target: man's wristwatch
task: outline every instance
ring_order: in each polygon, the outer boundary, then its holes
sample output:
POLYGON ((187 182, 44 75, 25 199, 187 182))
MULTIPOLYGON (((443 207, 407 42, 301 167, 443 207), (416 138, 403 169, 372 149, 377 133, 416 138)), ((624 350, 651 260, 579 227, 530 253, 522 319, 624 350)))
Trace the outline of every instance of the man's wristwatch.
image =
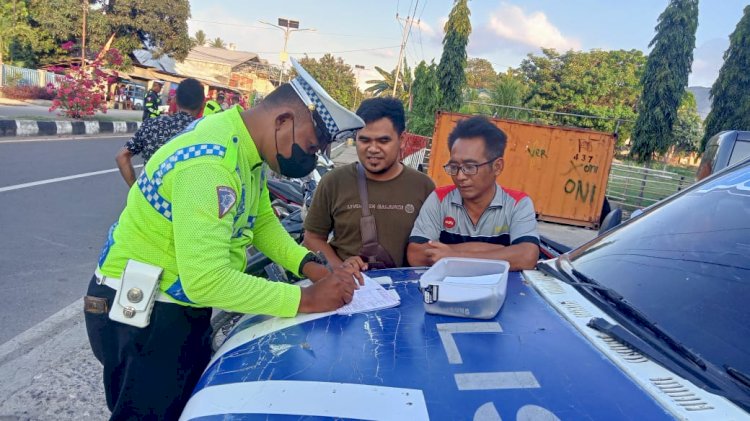
POLYGON ((320 251, 316 253, 309 251, 304 257, 300 263, 298 272, 301 274, 303 269, 306 264, 311 262, 320 264, 324 266, 329 270, 331 269, 326 258, 324 254, 320 251))

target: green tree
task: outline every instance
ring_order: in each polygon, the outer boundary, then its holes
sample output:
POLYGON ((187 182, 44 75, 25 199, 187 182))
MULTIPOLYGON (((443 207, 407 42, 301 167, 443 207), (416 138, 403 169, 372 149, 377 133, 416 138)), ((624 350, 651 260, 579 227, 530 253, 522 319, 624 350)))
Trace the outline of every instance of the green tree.
MULTIPOLYGON (((499 74, 490 94, 492 104, 503 105, 513 107, 523 107, 525 104, 525 100, 528 90, 520 75, 510 69, 505 73, 499 74)), ((510 118, 518 120, 528 120, 529 116, 526 111, 510 108, 496 107, 493 114, 497 117, 502 118, 510 118)))
POLYGON ((207 39, 206 35, 203 30, 198 30, 195 34, 194 38, 192 40, 195 46, 203 46, 207 43, 207 39))
POLYGON ((468 88, 463 91, 463 102, 459 110, 459 112, 467 114, 474 114, 493 115, 493 107, 486 105, 490 103, 490 96, 487 90, 468 88))
POLYGON ((318 60, 306 56, 299 60, 299 62, 331 96, 335 100, 345 107, 352 109, 355 105, 355 96, 363 97, 356 94, 357 90, 356 79, 352 67, 344 62, 342 58, 334 56, 330 54, 326 54, 318 60))
POLYGON ((465 72, 466 74, 466 82, 468 87, 474 89, 489 89, 496 83, 497 75, 492 65, 488 60, 480 58, 473 58, 468 60, 465 72))
MULTIPOLYGON (((187 32, 187 20, 190 16, 190 12, 188 0, 165 0, 158 2, 143 0, 89 0, 85 4, 79 0, 26 0, 29 5, 28 23, 33 28, 35 37, 32 47, 40 62, 45 63, 59 62, 66 57, 80 56, 82 26, 83 4, 87 5, 86 46, 88 57, 93 58, 112 37, 113 41, 110 47, 126 52, 142 48, 150 49, 156 56, 167 54, 178 60, 184 59, 191 48, 191 42, 187 32), (71 41, 75 42, 77 51, 73 50, 67 51, 60 48, 62 44, 71 41)), ((129 64, 126 54, 124 65, 129 64)))
POLYGON ((588 118, 569 115, 559 115, 534 113, 533 117, 537 121, 548 124, 560 124, 611 132, 618 128, 621 139, 627 139, 633 124, 622 121, 635 119, 636 101, 641 91, 640 78, 645 62, 645 58, 642 52, 635 50, 622 50, 610 51, 594 50, 587 52, 570 51, 561 54, 552 49, 543 49, 541 56, 529 55, 521 64, 518 77, 522 86, 527 86, 525 104, 530 108, 556 112, 599 117, 603 118, 588 118))
POLYGON ((29 60, 25 51, 34 42, 34 35, 33 30, 28 24, 28 12, 27 1, 21 0, 3 2, 0 6, 0 63, 5 59, 5 63, 23 65, 29 60), (21 53, 23 57, 19 56, 21 53))
POLYGON ((659 17, 655 36, 649 45, 652 49, 648 57, 642 79, 642 93, 638 106, 638 114, 633 131, 633 145, 629 154, 642 162, 650 162, 655 153, 665 153, 670 147, 672 129, 677 117, 677 110, 686 88, 693 59, 693 51, 695 47, 695 35, 698 23, 698 0, 671 0, 666 9, 659 17))
POLYGON ((699 151, 703 130, 702 122, 697 110, 697 106, 695 98, 692 92, 685 91, 677 111, 677 118, 673 127, 671 145, 669 156, 675 153, 689 153, 699 151))
MULTIPOLYGON (((367 80, 366 83, 371 85, 364 91, 376 97, 383 96, 392 96, 396 77, 396 69, 389 72, 375 65, 375 70, 381 75, 382 79, 367 80)), ((408 104, 412 81, 412 76, 411 71, 405 59, 402 68, 402 73, 398 81, 398 85, 396 89, 396 97, 408 104)))
POLYGON ((93 0, 98 7, 97 12, 106 16, 108 32, 105 36, 103 42, 112 34, 116 35, 113 47, 125 52, 146 47, 153 52, 155 57, 168 53, 174 59, 180 61, 187 57, 191 44, 188 32, 187 21, 190 17, 190 6, 188 0, 164 0, 160 1, 144 0, 93 0))
POLYGON ((407 126, 410 132, 426 136, 432 136, 434 130, 435 116, 440 104, 440 94, 439 81, 437 77, 437 65, 432 61, 429 66, 423 60, 416 68, 414 74, 414 81, 412 87, 412 107, 408 114, 408 122, 407 126))
MULTIPOLYGON (((58 63, 65 57, 80 57, 81 40, 82 36, 82 2, 78 0, 29 0, 30 16, 29 22, 36 34, 36 41, 34 47, 35 53, 42 64, 58 63), (71 42, 75 44, 69 49, 63 49, 62 44, 71 42)), ((107 17, 96 10, 89 8, 87 14, 87 48, 89 52, 98 50, 105 44, 109 31, 107 17)))
POLYGON ((700 150, 703 150, 709 138, 723 130, 750 130, 750 6, 746 6, 743 16, 730 36, 730 46, 724 54, 724 62, 718 76, 711 89, 712 105, 711 110, 705 121, 705 134, 701 142, 700 150))
POLYGON ((224 49, 226 48, 226 44, 225 43, 221 38, 217 37, 209 43, 209 46, 215 48, 219 48, 224 49))
POLYGON ((468 39, 471 32, 470 13, 468 6, 468 0, 456 0, 444 28, 443 49, 440 61, 437 68, 437 74, 442 94, 440 108, 450 111, 456 111, 460 108, 463 97, 462 93, 466 80, 466 75, 464 71, 467 61, 466 47, 468 43, 468 39))

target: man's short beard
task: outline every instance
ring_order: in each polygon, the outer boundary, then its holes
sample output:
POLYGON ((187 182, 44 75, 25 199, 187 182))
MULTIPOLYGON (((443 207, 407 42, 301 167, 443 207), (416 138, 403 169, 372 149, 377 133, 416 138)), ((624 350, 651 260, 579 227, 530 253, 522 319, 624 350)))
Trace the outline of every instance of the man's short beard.
POLYGON ((372 174, 379 175, 384 173, 391 169, 392 167, 398 163, 398 161, 395 161, 388 166, 376 171, 373 171, 368 168, 365 164, 364 167, 368 172, 372 174))

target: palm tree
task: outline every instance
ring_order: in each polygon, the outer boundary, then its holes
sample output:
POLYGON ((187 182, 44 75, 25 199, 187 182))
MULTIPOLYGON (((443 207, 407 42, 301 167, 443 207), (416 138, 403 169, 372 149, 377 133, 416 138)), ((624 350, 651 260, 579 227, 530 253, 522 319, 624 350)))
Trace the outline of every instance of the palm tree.
POLYGON ((209 46, 215 48, 220 48, 224 49, 226 48, 226 44, 225 43, 221 38, 218 37, 212 41, 209 46))
POLYGON ((195 45, 198 46, 204 46, 207 42, 208 41, 206 35, 202 30, 198 30, 195 34, 195 36, 192 40, 195 45))
MULTIPOLYGON (((382 79, 369 80, 365 82, 371 85, 364 91, 376 97, 383 96, 391 96, 393 92, 393 88, 396 80, 396 68, 389 73, 376 65, 375 70, 381 75, 382 79)), ((411 71, 405 60, 403 68, 403 72, 399 79, 398 85, 396 91, 396 97, 407 103, 411 93, 412 77, 411 71)))

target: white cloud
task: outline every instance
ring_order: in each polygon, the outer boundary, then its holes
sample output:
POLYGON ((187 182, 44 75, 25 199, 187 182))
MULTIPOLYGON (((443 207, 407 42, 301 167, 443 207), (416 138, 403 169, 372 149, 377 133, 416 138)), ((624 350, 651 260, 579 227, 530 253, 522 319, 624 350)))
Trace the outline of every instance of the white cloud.
POLYGON ((692 68, 692 72, 689 78, 689 86, 703 86, 708 87, 712 86, 718 75, 720 69, 723 64, 723 54, 729 46, 729 41, 725 38, 715 38, 707 41, 694 50, 694 58, 692 68))
POLYGON ((420 31, 424 37, 430 38, 435 37, 437 33, 434 28, 425 21, 421 20, 414 23, 412 30, 412 37, 415 31, 420 31))
POLYGON ((438 19, 440 32, 441 35, 445 33, 445 26, 447 23, 449 19, 448 16, 443 16, 438 19))
POLYGON ((502 2, 500 8, 490 14, 489 29, 493 34, 514 43, 532 47, 554 48, 562 51, 581 48, 580 42, 576 39, 564 36, 558 28, 548 20, 547 16, 542 12, 532 12, 527 14, 521 7, 502 2))

